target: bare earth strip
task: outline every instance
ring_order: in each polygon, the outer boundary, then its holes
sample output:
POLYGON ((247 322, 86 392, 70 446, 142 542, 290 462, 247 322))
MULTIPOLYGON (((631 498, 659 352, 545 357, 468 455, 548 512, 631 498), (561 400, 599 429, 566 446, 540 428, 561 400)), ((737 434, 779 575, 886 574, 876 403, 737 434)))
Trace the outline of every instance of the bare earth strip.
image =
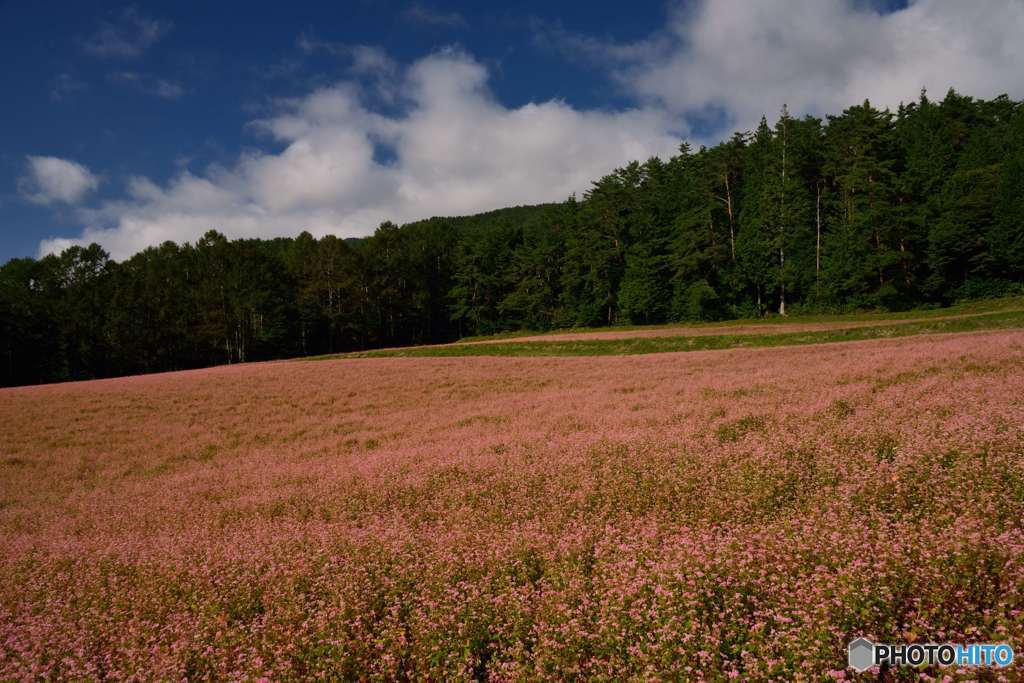
POLYGON ((267 364, 0 391, 0 680, 42 679, 427 680, 703 679, 782 680, 841 677, 847 640, 861 634, 883 641, 1024 641, 1024 331, 1013 330, 806 346, 629 356, 398 358, 267 364))

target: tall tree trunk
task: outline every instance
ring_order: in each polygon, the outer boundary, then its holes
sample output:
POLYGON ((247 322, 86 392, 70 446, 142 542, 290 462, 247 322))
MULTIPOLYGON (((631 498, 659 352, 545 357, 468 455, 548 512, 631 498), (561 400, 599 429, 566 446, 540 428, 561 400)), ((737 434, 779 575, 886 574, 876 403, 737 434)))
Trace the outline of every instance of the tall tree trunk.
MULTIPOLYGON (((882 254, 880 234, 878 229, 877 218, 873 223, 873 233, 876 249, 876 262, 880 287, 885 285, 883 268, 881 256, 882 254)), ((869 189, 874 183, 873 177, 869 174, 868 179, 869 189)), ((872 195, 870 193, 866 196, 870 199, 872 195)))
POLYGON ((786 121, 787 112, 784 104, 783 110, 782 131, 782 158, 779 226, 779 278, 780 288, 779 315, 786 316, 785 289, 785 255, 784 251, 785 237, 785 203, 786 181, 786 154, 787 150, 786 121))
POLYGON ((735 235, 733 210, 728 168, 727 167, 725 174, 726 202, 727 213, 729 224, 729 232, 731 252, 731 260, 734 264, 736 260, 735 235))
POLYGON ((874 239, 876 247, 876 258, 879 281, 879 285, 880 287, 884 285, 884 276, 881 258, 882 251, 881 248, 880 237, 877 228, 874 231, 874 239))
POLYGON ((820 268, 821 246, 821 185, 819 181, 816 185, 816 262, 815 273, 816 289, 820 289, 820 268))
MULTIPOLYGON (((779 314, 782 316, 786 316, 785 283, 785 279, 780 279, 780 295, 779 314)), ((784 270, 785 258, 784 251, 780 246, 780 269, 784 270)))
MULTIPOLYGON (((909 289, 911 285, 911 279, 908 260, 906 245, 904 234, 901 228, 901 233, 899 238, 900 260, 901 268, 903 272, 905 286, 909 289)), ((903 198, 899 197, 899 203, 902 209, 903 203, 903 198)))
POLYGON ((907 259, 906 252, 907 252, 905 243, 903 239, 900 240, 901 263, 904 274, 905 285, 909 288, 911 285, 911 279, 908 261, 907 259))

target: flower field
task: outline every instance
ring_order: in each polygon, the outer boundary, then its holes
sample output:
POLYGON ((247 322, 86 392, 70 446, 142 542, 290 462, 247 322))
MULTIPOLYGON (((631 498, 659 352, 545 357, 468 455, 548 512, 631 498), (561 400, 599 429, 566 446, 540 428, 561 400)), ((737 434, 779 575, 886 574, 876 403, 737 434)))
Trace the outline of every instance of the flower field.
MULTIPOLYGON (((390 680, 857 679, 846 666, 846 642, 860 634, 881 641, 1002 641, 1024 648, 1024 330, 1004 330, 823 345, 628 356, 395 358, 283 362, 0 391, 0 680, 45 679, 390 680)), ((899 671, 908 680, 976 679, 975 670, 899 671)), ((1020 663, 985 675, 1015 681, 1024 670, 1020 663)))

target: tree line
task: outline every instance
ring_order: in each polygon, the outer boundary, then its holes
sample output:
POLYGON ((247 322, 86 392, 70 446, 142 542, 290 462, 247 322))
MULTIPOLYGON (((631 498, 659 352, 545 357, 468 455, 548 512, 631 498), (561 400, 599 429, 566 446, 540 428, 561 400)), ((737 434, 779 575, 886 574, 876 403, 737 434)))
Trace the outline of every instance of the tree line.
POLYGON ((893 112, 862 103, 834 116, 792 118, 784 107, 773 127, 765 118, 753 132, 739 132, 717 146, 694 150, 685 142, 674 157, 633 162, 594 182, 584 196, 552 204, 504 209, 470 217, 429 219, 401 226, 386 222, 364 239, 314 238, 306 231, 294 238, 230 241, 213 229, 194 244, 163 243, 116 263, 96 244, 37 259, 15 258, 0 268, 0 385, 11 385, 113 376, 407 344, 431 343, 507 330, 704 320, 864 308, 900 309, 1024 291, 1024 107, 1007 97, 975 99, 951 91, 939 102, 924 94, 893 112))

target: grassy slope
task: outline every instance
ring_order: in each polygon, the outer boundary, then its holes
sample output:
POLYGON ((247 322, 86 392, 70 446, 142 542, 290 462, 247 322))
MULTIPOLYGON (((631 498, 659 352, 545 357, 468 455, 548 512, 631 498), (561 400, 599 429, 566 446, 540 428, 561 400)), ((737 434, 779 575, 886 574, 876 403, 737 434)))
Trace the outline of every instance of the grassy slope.
MULTIPOLYGON (((1007 310, 1013 304, 1021 304, 1019 300, 1013 299, 939 311, 920 313, 905 322, 891 322, 892 316, 885 316, 888 322, 874 326, 828 330, 755 334, 727 334, 696 336, 676 336, 562 341, 502 342, 482 345, 458 344, 375 350, 370 351, 319 357, 330 358, 465 356, 565 356, 620 355, 796 345, 852 341, 929 334, 967 332, 1024 327, 1024 310, 1007 310), (967 317, 948 317, 957 314, 975 313, 967 317)), ((835 318, 837 322, 859 319, 852 316, 835 318)), ((809 322, 806 317, 793 322, 809 322)))
POLYGON ((918 320, 953 316, 958 315, 1024 309, 1024 297, 1016 296, 997 299, 978 300, 960 303, 944 308, 917 309, 899 312, 877 311, 862 311, 839 314, 811 314, 783 317, 772 314, 762 318, 752 318, 696 323, 668 323, 656 325, 617 325, 613 326, 564 328, 542 331, 521 330, 497 333, 492 335, 467 336, 455 343, 477 342, 492 340, 577 333, 640 330, 672 330, 684 327, 696 329, 741 326, 813 323, 906 320, 918 320))

